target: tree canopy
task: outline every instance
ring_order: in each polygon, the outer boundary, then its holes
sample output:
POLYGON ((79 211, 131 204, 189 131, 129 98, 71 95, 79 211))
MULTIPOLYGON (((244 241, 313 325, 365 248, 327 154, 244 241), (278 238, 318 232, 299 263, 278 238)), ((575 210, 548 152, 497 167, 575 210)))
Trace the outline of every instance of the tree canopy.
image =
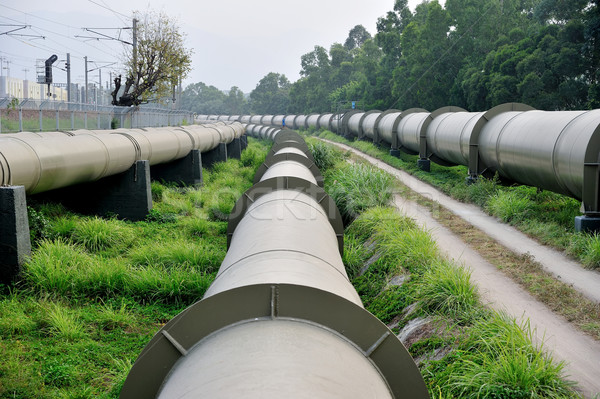
POLYGON ((347 38, 326 48, 318 45, 300 58, 300 78, 292 84, 275 72, 263 77, 252 94, 250 108, 252 112, 274 114, 323 112, 349 108, 352 101, 364 110, 421 107, 432 111, 441 106, 454 105, 473 111, 485 110, 505 102, 522 102, 543 110, 587 109, 600 107, 600 0, 446 0, 444 7, 436 0, 425 0, 411 12, 407 0, 395 0, 391 10, 378 19, 374 37, 360 24, 349 31, 347 38))
POLYGON ((245 95, 237 86, 234 86, 226 93, 213 86, 209 86, 202 82, 198 82, 187 86, 182 93, 180 107, 182 109, 190 110, 199 114, 221 114, 236 115, 250 113, 249 105, 245 95))
POLYGON ((191 50, 184 48, 184 37, 175 22, 162 12, 158 13, 147 10, 146 14, 134 13, 134 17, 138 23, 136 31, 137 37, 136 51, 132 48, 127 48, 125 54, 127 70, 124 90, 120 92, 122 84, 120 75, 115 80, 115 89, 112 94, 113 98, 113 105, 120 105, 124 106, 137 105, 148 102, 159 102, 168 97, 175 86, 185 78, 191 69, 191 50))

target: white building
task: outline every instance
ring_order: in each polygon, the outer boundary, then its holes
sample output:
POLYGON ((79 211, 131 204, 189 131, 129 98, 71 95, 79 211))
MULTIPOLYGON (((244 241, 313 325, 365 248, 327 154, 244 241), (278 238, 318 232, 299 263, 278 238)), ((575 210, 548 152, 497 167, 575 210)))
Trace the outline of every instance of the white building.
MULTIPOLYGON (((36 82, 3 76, 0 76, 0 98, 11 97, 19 99, 24 99, 43 100, 47 99, 47 86, 36 82)), ((66 88, 53 86, 51 84, 50 89, 53 99, 57 101, 67 101, 68 95, 66 88)))

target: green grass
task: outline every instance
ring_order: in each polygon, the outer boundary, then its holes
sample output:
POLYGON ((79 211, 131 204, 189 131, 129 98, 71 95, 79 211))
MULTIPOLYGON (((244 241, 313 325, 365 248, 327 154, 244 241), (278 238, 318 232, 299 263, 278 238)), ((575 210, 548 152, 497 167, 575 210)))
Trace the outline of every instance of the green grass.
POLYGON ((494 313, 477 321, 470 329, 465 331, 453 352, 445 359, 428 363, 429 371, 439 370, 438 381, 446 391, 456 397, 477 398, 481 397, 504 398, 555 398, 576 397, 572 384, 562 377, 564 366, 562 362, 555 361, 539 347, 532 345, 532 331, 527 321, 520 323, 502 313, 494 313))
MULTIPOLYGON (((399 332, 411 319, 422 319, 428 327, 410 342, 408 348, 412 355, 420 359, 418 363, 432 397, 447 398, 573 398, 580 396, 563 376, 563 364, 555 361, 540 347, 533 344, 533 335, 527 322, 520 324, 510 317, 488 309, 481 303, 477 289, 470 281, 470 272, 442 258, 429 234, 421 229, 409 218, 399 215, 395 209, 369 202, 346 229, 343 259, 349 276, 366 309, 399 332), (438 352, 444 354, 436 361, 434 355, 438 352)), ((514 206, 522 196, 504 197, 497 185, 483 181, 467 187, 468 192, 475 198, 486 199, 498 197, 496 205, 488 205, 505 211, 504 203, 511 203, 509 218, 515 219, 530 211, 527 206, 514 206)), ((347 189, 344 195, 334 197, 339 206, 350 203, 363 194, 360 190, 347 189)), ((339 178, 336 173, 327 173, 326 187, 331 187, 331 179, 339 178)), ((335 170, 344 169, 337 164, 335 170)))
POLYGON ((460 324, 468 324, 480 313, 479 296, 477 289, 470 281, 470 272, 463 268, 459 268, 447 262, 442 261, 432 267, 425 272, 422 279, 418 285, 418 296, 423 310, 430 314, 439 314, 449 316, 460 324))
MULTIPOLYGON (((56 204, 30 203, 29 218, 32 225, 33 252, 18 283, 10 287, 0 287, 0 398, 116 398, 131 366, 141 351, 160 327, 188 306, 200 299, 213 280, 226 252, 226 222, 213 216, 213 197, 211 191, 225 188, 240 193, 250 186, 256 169, 263 161, 268 149, 267 143, 251 140, 249 147, 251 153, 244 155, 242 161, 232 159, 206 172, 206 184, 200 188, 184 188, 156 183, 151 184, 155 207, 146 221, 134 222, 77 215, 56 204)), ((221 209, 224 219, 233 203, 221 209)))
POLYGON ((354 219, 358 214, 371 207, 381 205, 385 205, 391 201, 394 185, 394 179, 386 173, 366 164, 358 164, 338 163, 334 168, 330 169, 326 176, 326 181, 325 188, 328 193, 336 203, 345 221, 348 222, 354 219))
POLYGON ((519 323, 510 317, 487 309, 480 302, 477 290, 470 281, 470 272, 441 258, 432 240, 409 219, 400 215, 392 208, 374 207, 362 213, 346 230, 344 259, 350 277, 366 308, 384 322, 394 324, 396 333, 413 318, 426 318, 439 327, 431 328, 408 347, 412 355, 420 358, 419 365, 432 397, 447 398, 572 398, 580 397, 563 375, 564 364, 555 361, 541 348, 532 343, 532 332, 527 322, 519 323), (436 351, 446 353, 440 360, 430 360, 436 351), (403 276, 401 285, 389 284, 397 276, 403 276))

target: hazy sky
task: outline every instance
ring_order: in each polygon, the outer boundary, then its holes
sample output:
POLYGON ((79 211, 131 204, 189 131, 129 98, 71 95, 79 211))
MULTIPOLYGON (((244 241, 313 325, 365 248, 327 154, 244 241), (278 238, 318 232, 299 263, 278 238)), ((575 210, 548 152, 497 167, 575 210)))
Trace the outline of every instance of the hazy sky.
MULTIPOLYGON (((63 68, 67 52, 71 54, 72 82, 84 83, 84 56, 95 63, 88 64, 89 81, 99 81, 97 67, 102 67, 101 76, 104 87, 109 79, 109 71, 118 72, 124 45, 114 40, 93 40, 74 36, 97 36, 81 28, 118 28, 131 26, 130 14, 134 10, 143 11, 149 9, 163 11, 178 21, 181 31, 185 33, 187 47, 194 49, 192 71, 183 85, 201 81, 224 90, 237 86, 245 92, 253 90, 260 79, 270 72, 283 73, 293 82, 299 78, 300 57, 319 44, 327 49, 335 42, 344 42, 350 29, 360 23, 373 35, 377 19, 393 8, 394 0, 256 0, 252 1, 232 0, 174 0, 168 1, 118 0, 0 0, 0 54, 4 75, 35 80, 36 59, 45 59, 56 53, 60 61, 54 64, 63 68), (17 36, 1 34, 24 25, 29 26, 12 33, 32 36, 17 36), (118 64, 103 67, 112 61, 118 64)), ((66 82, 66 73, 54 68, 54 82, 66 82)), ((116 37, 119 30, 100 30, 100 32, 116 37)), ((412 10, 423 0, 408 0, 412 10)), ((129 30, 121 31, 121 37, 129 41, 129 30)))

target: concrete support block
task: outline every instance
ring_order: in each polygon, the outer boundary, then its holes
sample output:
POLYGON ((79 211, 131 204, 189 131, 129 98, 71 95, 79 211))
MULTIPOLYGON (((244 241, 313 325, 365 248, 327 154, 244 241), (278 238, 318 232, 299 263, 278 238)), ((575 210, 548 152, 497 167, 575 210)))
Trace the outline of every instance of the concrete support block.
POLYGON ((600 232, 600 216, 596 215, 592 216, 588 215, 581 216, 575 216, 575 232, 584 232, 595 233, 600 232))
POLYGON ((230 158, 240 159, 241 157, 241 150, 242 152, 241 143, 241 139, 239 138, 235 138, 232 142, 227 145, 227 157, 230 158))
POLYGON ((241 143, 241 149, 242 151, 246 149, 248 145, 248 136, 246 135, 244 135, 240 137, 241 143))
POLYGON ((417 164, 418 168, 426 172, 430 172, 430 160, 426 159, 419 159, 417 162, 417 164))
POLYGON ((478 180, 478 177, 476 176, 470 175, 466 177, 466 184, 469 185, 476 184, 478 180))
POLYGON ((202 172, 202 157, 199 150, 192 150, 187 156, 169 163, 152 166, 150 172, 152 180, 164 181, 166 182, 175 183, 183 186, 196 185, 200 185, 203 183, 202 172))
POLYGON ((399 156, 400 158, 400 150, 396 149, 390 149, 390 155, 398 158, 399 156))
POLYGON ((80 213, 107 216, 115 215, 120 218, 135 221, 144 220, 152 208, 152 199, 149 160, 138 161, 128 170, 120 174, 104 178, 95 182, 85 183, 35 195, 36 199, 44 201, 60 202, 68 208, 80 213))
POLYGON ((5 284, 9 284, 14 281, 19 274, 23 264, 31 255, 31 245, 27 211, 26 198, 25 190, 24 186, 9 186, 5 187, 0 187, 0 283, 5 284))
POLYGON ((227 147, 225 143, 220 143, 217 147, 210 151, 202 153, 202 166, 206 168, 210 168, 214 163, 219 162, 223 162, 227 160, 228 153, 227 152, 227 147))

